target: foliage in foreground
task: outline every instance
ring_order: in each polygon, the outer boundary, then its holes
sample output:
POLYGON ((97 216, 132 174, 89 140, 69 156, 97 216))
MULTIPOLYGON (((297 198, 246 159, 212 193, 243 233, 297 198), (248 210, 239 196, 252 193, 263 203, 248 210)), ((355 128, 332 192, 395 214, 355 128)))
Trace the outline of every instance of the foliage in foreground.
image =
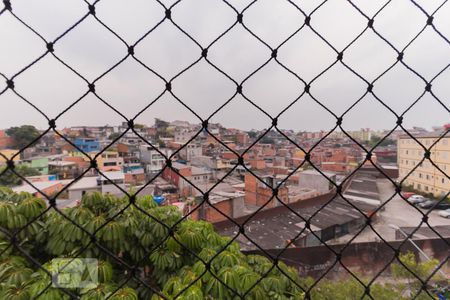
MULTIPOLYGON (((78 207, 62 209, 61 214, 52 209, 48 211, 45 202, 26 193, 16 194, 6 188, 0 188, 0 245, 0 299, 20 300, 39 295, 39 299, 70 299, 64 290, 83 299, 164 299, 235 299, 238 294, 248 299, 303 299, 303 291, 313 284, 313 279, 301 279, 295 270, 280 262, 276 266, 267 258, 256 255, 243 255, 237 243, 226 237, 219 236, 209 222, 184 220, 176 207, 168 206, 158 206, 151 196, 137 197, 135 203, 130 205, 128 199, 95 193, 85 195, 78 207), (98 259, 98 285, 59 287, 52 286, 51 275, 55 275, 69 265, 76 263, 73 257, 98 259), (23 251, 10 245, 10 235, 15 235, 16 243, 23 251), (33 257, 42 268, 32 263, 26 256, 33 257), (145 287, 154 287, 154 291, 145 287), (70 220, 81 226, 76 226, 70 220)), ((312 299, 360 299, 365 289, 355 280, 336 282, 322 280, 311 292, 312 299)), ((394 286, 373 284, 371 292, 374 299, 402 299, 402 291, 394 286)), ((77 277, 70 277, 71 283, 77 283, 84 279, 88 274, 77 277)))

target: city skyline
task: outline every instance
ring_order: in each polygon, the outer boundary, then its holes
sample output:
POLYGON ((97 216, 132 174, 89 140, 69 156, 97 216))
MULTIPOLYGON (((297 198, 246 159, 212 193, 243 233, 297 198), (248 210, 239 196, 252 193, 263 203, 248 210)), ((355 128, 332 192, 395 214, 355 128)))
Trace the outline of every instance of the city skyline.
MULTIPOLYGON (((57 125, 57 130, 74 128, 93 127, 108 127, 119 128, 123 126, 127 121, 123 121, 122 123, 112 124, 105 123, 105 124, 94 125, 76 124, 71 126, 67 126, 62 128, 57 125)), ((296 130, 292 128, 281 128, 277 125, 277 129, 284 131, 291 131, 295 133, 308 132, 326 132, 330 131, 335 132, 344 132, 338 127, 333 130, 333 128, 317 130, 304 130, 300 129, 296 130)), ((414 126, 410 127, 404 127, 407 131, 413 129, 418 129, 420 130, 431 131, 441 130, 450 123, 445 123, 443 124, 436 124, 429 127, 414 126)), ((253 128, 247 129, 240 128, 236 127, 231 127, 225 126, 221 123, 217 122, 218 123, 208 123, 210 124, 219 125, 226 129, 234 129, 246 132, 266 131, 271 125, 264 128, 258 129, 253 128)), ((345 131, 352 132, 364 130, 368 130, 375 133, 389 132, 394 128, 389 128, 375 129, 367 127, 365 128, 362 127, 360 128, 345 130, 345 131)), ((190 122, 186 120, 177 119, 171 120, 164 119, 160 118, 154 118, 170 123, 183 122, 187 122, 191 125, 198 125, 199 127, 203 126, 201 122, 190 122)), ((133 123, 149 127, 155 127, 155 123, 154 121, 150 123, 133 123)), ((13 126, 2 128, 0 130, 6 130, 12 127, 19 127, 23 125, 35 125, 23 123, 13 126)), ((48 125, 47 127, 36 127, 38 130, 43 131, 48 129, 48 125)), ((406 131, 401 128, 402 127, 398 127, 394 130, 399 131, 397 130, 406 131)), ((277 130, 274 126, 271 130, 277 130)))

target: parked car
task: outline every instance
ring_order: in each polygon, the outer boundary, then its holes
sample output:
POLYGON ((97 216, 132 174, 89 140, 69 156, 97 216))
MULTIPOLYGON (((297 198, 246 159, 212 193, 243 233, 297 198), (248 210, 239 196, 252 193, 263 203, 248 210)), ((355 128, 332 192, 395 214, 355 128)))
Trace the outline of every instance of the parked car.
POLYGON ((439 202, 435 200, 433 200, 427 199, 427 200, 418 204, 419 207, 425 209, 431 209, 429 208, 445 210, 450 208, 450 203, 446 202, 439 202))
POLYGON ((429 199, 426 199, 426 200, 417 204, 417 206, 424 209, 428 209, 433 207, 437 202, 437 201, 429 199))
POLYGON ((446 210, 442 210, 438 213, 439 215, 440 216, 444 218, 450 218, 450 209, 444 209, 446 210))
POLYGON ((440 202, 436 207, 436 209, 445 210, 450 209, 450 203, 448 202, 440 202))
POLYGON ((413 192, 402 192, 401 195, 406 199, 408 199, 412 196, 416 194, 413 192))
POLYGON ((428 201, 428 199, 420 195, 415 194, 411 196, 406 200, 410 203, 415 205, 426 201, 427 199, 428 201))

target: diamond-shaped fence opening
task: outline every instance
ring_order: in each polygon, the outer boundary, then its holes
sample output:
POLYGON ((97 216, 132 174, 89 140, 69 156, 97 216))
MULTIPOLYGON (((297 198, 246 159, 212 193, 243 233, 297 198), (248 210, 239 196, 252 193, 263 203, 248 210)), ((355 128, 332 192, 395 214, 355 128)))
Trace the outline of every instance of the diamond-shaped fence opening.
POLYGON ((0 104, 3 114, 1 124, 12 127, 0 134, 0 299, 392 299, 446 299, 449 295, 450 141, 448 124, 428 131, 418 126, 449 122, 448 80, 450 57, 448 0, 433 4, 409 0, 363 3, 358 1, 328 0, 318 3, 254 1, 160 1, 136 3, 77 1, 40 5, 4 0, 0 13, 0 77, 0 104), (154 126, 145 125, 154 118, 154 126))

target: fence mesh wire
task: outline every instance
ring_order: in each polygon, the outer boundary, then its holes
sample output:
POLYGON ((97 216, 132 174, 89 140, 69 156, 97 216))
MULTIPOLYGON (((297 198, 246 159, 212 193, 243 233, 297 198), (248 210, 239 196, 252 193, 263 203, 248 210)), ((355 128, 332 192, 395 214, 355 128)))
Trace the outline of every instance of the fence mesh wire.
MULTIPOLYGON (((402 183, 419 167, 419 163, 399 182, 393 181, 373 159, 373 151, 396 130, 401 129, 422 148, 424 154, 421 162, 429 162, 449 181, 448 173, 432 160, 432 148, 448 133, 448 129, 431 145, 425 145, 404 127, 402 118, 426 95, 430 95, 443 111, 449 113, 448 99, 441 99, 433 90, 433 82, 449 68, 450 64, 444 66, 432 79, 428 80, 404 60, 404 54, 428 27, 450 47, 450 41, 434 23, 434 17, 449 1, 444 1, 432 12, 426 11, 417 1, 411 0, 410 4, 426 17, 426 22, 421 24, 421 28, 403 48, 398 48, 377 30, 376 17, 391 4, 392 0, 386 2, 372 16, 368 15, 353 1, 348 0, 354 13, 364 18, 368 24, 347 44, 342 49, 334 45, 312 25, 315 16, 328 0, 319 3, 310 13, 305 12, 296 1, 286 1, 302 20, 302 25, 274 48, 246 24, 246 15, 259 0, 253 1, 240 10, 227 1, 223 0, 228 10, 235 14, 235 21, 209 44, 202 44, 178 23, 173 13, 183 0, 179 0, 169 6, 155 0, 164 10, 159 21, 134 43, 129 43, 97 16, 100 0, 91 3, 85 1, 85 14, 53 40, 48 40, 14 12, 14 1, 3 0, 3 7, 0 11, 0 18, 9 16, 15 19, 27 30, 40 39, 45 48, 43 52, 13 75, 9 76, 0 73, 7 84, 0 93, 0 97, 8 91, 12 92, 46 119, 49 127, 34 141, 24 147, 10 159, 2 155, 7 162, 7 167, 0 176, 10 171, 38 191, 48 200, 48 208, 18 229, 10 231, 5 228, 0 228, 10 243, 8 247, 17 250, 37 267, 44 269, 39 261, 22 248, 19 235, 52 210, 90 237, 90 242, 129 272, 130 276, 118 286, 117 291, 131 280, 165 299, 158 288, 142 280, 136 273, 136 266, 130 265, 113 251, 100 243, 96 235, 117 217, 133 207, 166 229, 168 238, 176 239, 173 229, 204 205, 208 205, 239 228, 238 232, 224 249, 241 235, 245 237, 273 262, 272 268, 267 271, 266 277, 274 268, 289 277, 278 264, 285 250, 305 231, 311 229, 311 220, 324 208, 338 197, 343 199, 366 219, 366 225, 353 236, 339 251, 332 247, 318 235, 314 236, 335 255, 336 261, 309 287, 299 286, 308 299, 318 283, 336 265, 340 265, 365 288, 361 298, 371 297, 371 286, 392 263, 400 263, 421 283, 421 287, 413 297, 417 297, 422 291, 433 298, 428 282, 448 260, 448 255, 427 278, 421 278, 399 260, 400 249, 421 226, 426 226, 450 247, 448 240, 429 224, 428 216, 430 212, 416 209, 422 216, 420 223, 398 247, 391 244, 372 226, 372 217, 368 216, 343 195, 343 185, 368 162, 394 185, 396 193, 379 206, 375 213, 381 210, 397 195, 401 195, 402 183), (48 195, 38 189, 35 185, 16 171, 14 159, 49 133, 54 133, 84 155, 90 162, 91 166, 55 195, 48 195), (95 170, 128 196, 128 203, 118 209, 93 232, 89 231, 56 206, 56 199, 75 182, 91 170, 95 170), (15 80, 47 56, 52 56, 76 77, 82 79, 86 85, 82 95, 52 119, 29 99, 15 89, 15 80), (95 20, 126 47, 121 58, 93 81, 88 79, 58 55, 57 46, 64 37, 88 19, 95 20), (97 159, 127 133, 133 133, 145 143, 165 158, 166 165, 155 177, 134 193, 124 190, 98 168, 97 159), (57 128, 62 116, 85 98, 93 95, 125 121, 128 127, 106 147, 93 157, 78 147, 57 128), (164 82, 165 88, 159 96, 153 99, 131 119, 127 117, 96 92, 96 84, 126 60, 133 60, 164 82), (169 94, 180 104, 198 118, 201 127, 196 134, 180 148, 169 156, 160 151, 159 146, 144 138, 135 127, 135 120, 167 94, 169 94), (192 211, 170 226, 136 205, 136 196, 166 169, 171 169, 202 195, 202 200, 192 211), (174 157, 205 131, 224 148, 236 155, 238 163, 210 188, 205 190, 197 186, 172 166, 174 157), (177 94, 172 87, 180 76, 201 62, 205 62, 226 77, 235 87, 235 92, 207 118, 202 118, 196 111, 183 101, 183 95, 177 94), (135 53, 143 41, 163 24, 168 24, 187 37, 198 50, 198 55, 188 66, 172 77, 165 77, 155 68, 144 63, 135 53), (209 199, 212 190, 239 167, 253 175, 264 185, 272 191, 272 196, 242 223, 238 223, 215 206, 209 199), (237 98, 241 97, 272 121, 243 153, 236 152, 210 130, 209 124, 212 118, 237 98), (269 185, 245 163, 244 156, 270 132, 276 132, 306 154, 304 160, 284 180, 274 187, 269 185), (235 27, 239 27, 258 40, 260 47, 268 49, 267 59, 242 80, 234 79, 210 59, 211 48, 235 27), (246 233, 246 226, 251 219, 267 206, 273 199, 306 223, 303 230, 276 255, 270 254, 246 233), (258 101, 247 94, 244 84, 270 62, 275 63, 295 77, 305 87, 296 99, 277 114, 271 114, 258 105, 258 101), (305 164, 309 164, 335 187, 335 195, 307 219, 279 198, 280 187, 305 164), (307 150, 290 138, 278 125, 284 113, 308 96, 335 119, 335 126, 307 150), (335 59, 311 80, 307 81, 278 58, 279 51, 286 43, 307 28, 335 53, 335 59), (343 182, 338 184, 329 178, 311 160, 312 151, 336 130, 339 130, 365 153, 365 157, 343 182), (351 136, 342 125, 349 112, 357 109, 357 105, 366 95, 371 95, 396 118, 391 130, 377 144, 370 148, 351 136), (392 258, 386 258, 386 265, 368 282, 363 281, 341 261, 342 253, 367 226, 374 231, 378 238, 392 250, 392 258), (367 87, 341 115, 327 107, 327 100, 316 96, 311 89, 322 76, 335 65, 340 65, 355 75, 367 87), (367 32, 371 32, 397 54, 397 59, 374 79, 370 81, 345 62, 347 50, 367 32), (402 65, 423 83, 423 92, 400 114, 394 111, 385 100, 373 90, 378 81, 397 65, 402 65)), ((208 271, 219 252, 209 260, 204 260, 177 239, 178 244, 202 262, 208 271)), ((263 275, 247 292, 243 294, 228 286, 234 296, 243 299, 264 279, 263 275)), ((147 257, 158 248, 165 240, 144 252, 147 257)), ((78 298, 70 290, 62 289, 72 298, 78 298)), ((79 256, 88 246, 81 248, 73 257, 79 256)), ((181 291, 180 295, 200 278, 181 291)), ((439 201, 446 201, 448 193, 439 201)), ((223 285, 227 284, 217 277, 223 285)), ((7 108, 1 108, 6 113, 7 108)))

